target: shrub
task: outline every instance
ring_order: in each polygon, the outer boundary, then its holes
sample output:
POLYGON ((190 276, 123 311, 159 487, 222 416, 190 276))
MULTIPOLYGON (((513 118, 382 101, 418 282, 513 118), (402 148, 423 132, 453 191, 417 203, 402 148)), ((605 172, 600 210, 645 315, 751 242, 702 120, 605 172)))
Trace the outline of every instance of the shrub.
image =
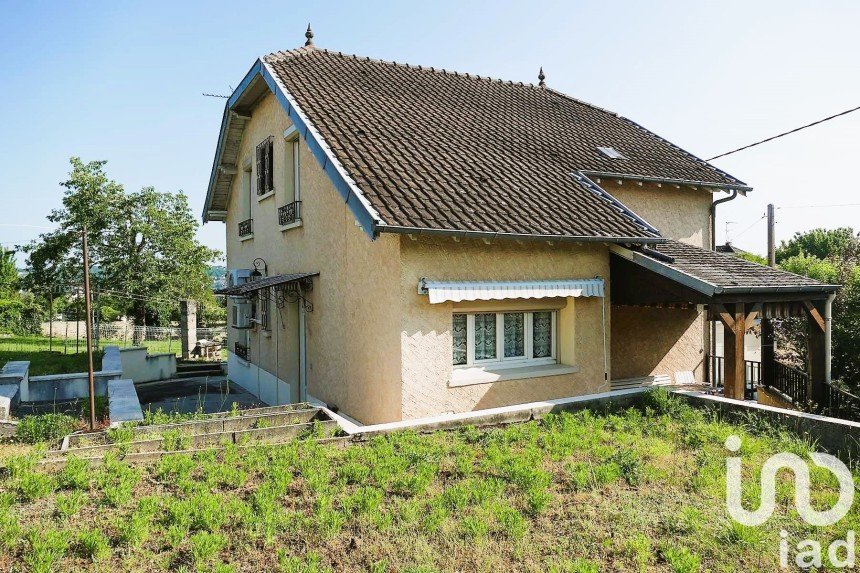
POLYGON ((57 414, 52 413, 43 415, 26 416, 20 420, 16 430, 16 436, 21 442, 32 444, 57 440, 70 433, 77 427, 78 421, 73 417, 63 414, 57 414))

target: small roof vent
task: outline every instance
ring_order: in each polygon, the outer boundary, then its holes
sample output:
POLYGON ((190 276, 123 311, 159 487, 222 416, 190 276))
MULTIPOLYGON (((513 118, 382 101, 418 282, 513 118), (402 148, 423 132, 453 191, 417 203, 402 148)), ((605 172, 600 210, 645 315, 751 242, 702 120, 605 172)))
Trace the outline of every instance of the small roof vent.
POLYGON ((611 159, 628 159, 624 155, 612 147, 602 147, 598 146, 597 150, 607 157, 611 159))

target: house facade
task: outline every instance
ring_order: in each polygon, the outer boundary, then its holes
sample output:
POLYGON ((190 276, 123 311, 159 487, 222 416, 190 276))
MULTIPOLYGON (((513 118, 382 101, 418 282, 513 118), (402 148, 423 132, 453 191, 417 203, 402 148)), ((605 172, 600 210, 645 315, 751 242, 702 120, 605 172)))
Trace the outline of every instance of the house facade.
POLYGON ((228 377, 272 405, 315 398, 363 423, 378 423, 609 391, 616 384, 705 381, 710 324, 726 308, 766 314, 779 303, 796 313, 807 298, 823 313, 832 287, 711 252, 711 207, 716 195, 747 193, 751 188, 626 119, 546 88, 346 55, 316 48, 310 39, 303 49, 274 53, 257 61, 226 105, 203 217, 205 221, 224 221, 227 235, 229 345, 228 377), (781 285, 780 300, 769 300, 771 284, 781 285))

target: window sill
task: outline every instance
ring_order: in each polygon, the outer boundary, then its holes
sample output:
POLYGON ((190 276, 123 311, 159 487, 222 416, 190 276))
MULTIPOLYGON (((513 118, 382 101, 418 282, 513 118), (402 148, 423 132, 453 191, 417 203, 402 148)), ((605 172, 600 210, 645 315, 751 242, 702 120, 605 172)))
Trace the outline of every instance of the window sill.
POLYGON ((498 368, 494 369, 478 367, 454 369, 448 387, 457 387, 506 381, 562 375, 580 372, 580 367, 562 364, 549 364, 547 365, 535 365, 511 368, 498 368))
POLYGON ((257 196, 257 201, 260 202, 266 199, 275 195, 275 192, 276 191, 272 190, 260 195, 257 196))
POLYGON ((279 230, 283 232, 292 229, 297 228, 302 226, 302 221, 303 220, 299 219, 295 221, 286 225, 279 226, 279 230))
POLYGON ((252 234, 240 237, 239 238, 240 242, 244 242, 246 241, 253 240, 254 237, 253 232, 252 234))

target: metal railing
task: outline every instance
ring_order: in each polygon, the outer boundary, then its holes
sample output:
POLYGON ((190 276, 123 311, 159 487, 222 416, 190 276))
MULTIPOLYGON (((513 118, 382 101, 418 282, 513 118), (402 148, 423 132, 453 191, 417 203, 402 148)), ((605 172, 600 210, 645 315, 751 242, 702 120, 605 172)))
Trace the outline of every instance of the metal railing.
MULTIPOLYGON (((755 399, 756 388, 761 384, 761 362, 747 360, 745 363, 745 399, 755 399)), ((706 355, 706 362, 708 379, 713 387, 722 386, 724 382, 725 366, 725 358, 721 356, 716 356, 706 355)))
POLYGON ((234 348, 234 353, 237 357, 242 359, 248 361, 249 357, 249 348, 246 346, 236 342, 234 348))
POLYGON ((253 234, 253 219, 248 219, 238 223, 238 233, 239 237, 245 237, 249 236, 253 234))
POLYGON ((774 361, 773 387, 786 396, 791 399, 792 403, 796 405, 802 405, 806 403, 808 399, 808 374, 804 371, 789 366, 778 361, 774 361))
POLYGON ((823 385, 823 393, 824 403, 820 405, 824 414, 831 416, 855 421, 860 420, 860 398, 846 391, 831 384, 825 382, 823 385))
POLYGON ((278 221, 280 226, 283 226, 291 224, 301 220, 301 201, 294 201, 278 208, 278 221))

